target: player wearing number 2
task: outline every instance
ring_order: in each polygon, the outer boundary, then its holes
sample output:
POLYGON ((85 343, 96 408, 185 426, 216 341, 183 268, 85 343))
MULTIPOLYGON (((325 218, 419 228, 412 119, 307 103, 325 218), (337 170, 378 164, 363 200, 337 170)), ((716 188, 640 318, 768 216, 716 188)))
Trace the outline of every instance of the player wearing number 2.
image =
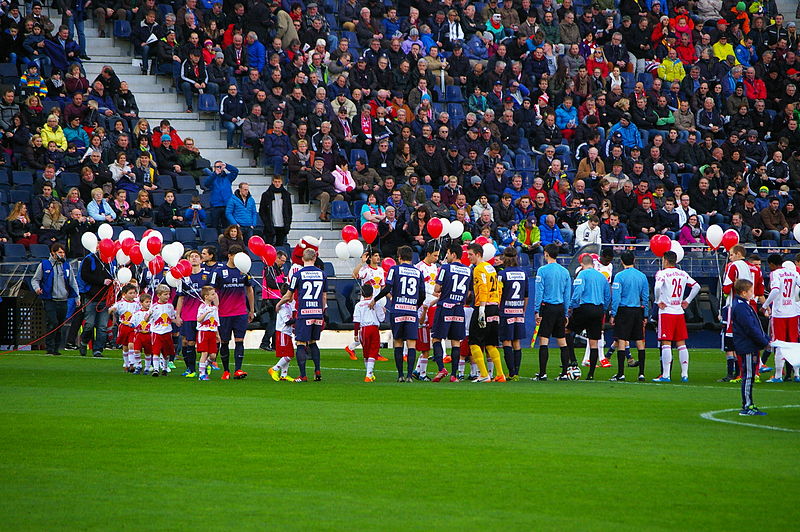
MULTIPOLYGON (((770 275, 770 293, 763 305, 766 315, 770 316, 770 321, 773 340, 792 342, 798 342, 798 326, 800 326, 800 308, 797 301, 800 290, 800 276, 793 262, 789 261, 783 262, 781 256, 777 254, 769 255, 768 261, 769 267, 772 271, 770 275)), ((782 382, 784 361, 780 353, 776 351, 775 362, 775 375, 766 382, 782 382)))
POLYGON ((700 286, 684 271, 676 268, 677 256, 673 251, 668 251, 662 256, 662 269, 656 273, 655 280, 654 298, 659 308, 658 323, 658 338, 661 343, 661 351, 662 373, 654 382, 670 382, 670 372, 672 361, 672 347, 673 343, 677 346, 681 368, 681 382, 688 382, 688 368, 689 354, 685 342, 688 337, 685 319, 684 311, 700 291, 700 286), (691 289, 689 295, 685 297, 685 289, 691 289))
POLYGON ((398 382, 413 382, 412 374, 416 363, 416 341, 418 337, 418 310, 423 303, 426 296, 423 273, 412 265, 413 251, 409 246, 402 246, 397 251, 399 263, 391 267, 387 275, 385 287, 374 297, 369 307, 374 308, 378 301, 390 293, 393 298, 390 311, 391 317, 395 364, 398 372, 398 382), (407 375, 403 371, 403 346, 405 342, 407 349, 407 375))
POLYGON ((297 294, 297 316, 295 326, 295 338, 297 346, 296 357, 300 374, 293 382, 307 382, 306 369, 306 362, 310 356, 315 366, 315 381, 321 381, 320 352, 317 342, 319 341, 324 322, 324 315, 327 305, 327 279, 323 271, 314 266, 318 253, 313 249, 305 249, 302 255, 303 267, 296 271, 290 280, 289 288, 275 307, 277 311, 297 294))
POLYGON ((526 336, 525 319, 525 312, 528 301, 528 280, 527 275, 518 265, 517 251, 515 247, 509 246, 503 253, 504 268, 498 275, 501 291, 499 338, 503 345, 504 356, 508 370, 508 376, 510 380, 518 381, 522 355, 521 340, 526 336))

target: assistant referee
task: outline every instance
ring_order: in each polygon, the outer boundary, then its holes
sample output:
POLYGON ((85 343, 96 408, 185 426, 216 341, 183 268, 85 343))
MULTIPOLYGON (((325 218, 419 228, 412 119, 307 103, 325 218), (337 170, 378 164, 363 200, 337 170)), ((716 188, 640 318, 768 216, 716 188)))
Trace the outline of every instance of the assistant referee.
POLYGON ((538 335, 539 343, 539 373, 535 375, 534 380, 547 381, 547 365, 549 357, 549 342, 551 337, 556 338, 557 343, 561 350, 562 375, 565 375, 569 362, 569 355, 565 338, 565 329, 567 313, 571 291, 571 280, 568 270, 556 262, 560 247, 554 244, 548 244, 544 249, 544 257, 546 264, 538 269, 535 280, 534 305, 536 324, 539 329, 538 335))
POLYGON ((644 373, 646 352, 645 350, 644 329, 646 323, 645 311, 649 306, 649 284, 646 276, 634 267, 634 254, 628 251, 623 253, 620 258, 624 269, 615 276, 612 286, 612 300, 610 314, 610 323, 614 328, 614 334, 617 339, 617 354, 618 372, 610 381, 625 381, 624 371, 626 359, 626 351, 630 346, 630 342, 635 342, 638 350, 639 368, 638 381, 645 381, 644 373))
MULTIPOLYGON (((599 356, 598 342, 601 337, 604 316, 610 305, 611 296, 608 279, 593 267, 594 259, 589 255, 585 255, 581 260, 582 269, 574 279, 570 307, 570 314, 566 333, 571 365, 577 365, 574 350, 574 343, 575 333, 585 330, 588 339, 590 351, 590 368, 586 380, 593 380, 599 356)), ((558 380, 566 379, 566 375, 561 375, 558 380)))

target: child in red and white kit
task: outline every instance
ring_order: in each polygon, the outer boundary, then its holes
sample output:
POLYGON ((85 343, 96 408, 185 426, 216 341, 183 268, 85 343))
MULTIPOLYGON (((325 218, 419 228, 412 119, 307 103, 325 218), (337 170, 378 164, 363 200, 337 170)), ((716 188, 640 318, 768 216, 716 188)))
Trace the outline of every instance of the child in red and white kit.
POLYGON ((123 362, 125 371, 132 373, 138 368, 141 368, 141 359, 139 354, 135 348, 135 331, 132 322, 133 315, 139 310, 140 306, 138 301, 136 301, 137 291, 137 287, 131 284, 127 284, 121 288, 122 299, 118 301, 108 309, 110 313, 116 313, 118 321, 118 327, 117 344, 122 346, 123 362))
MULTIPOLYGON (((288 369, 291 361, 294 357, 293 336, 294 338, 293 325, 293 314, 295 310, 295 305, 293 299, 282 306, 278 312, 276 320, 276 329, 274 342, 276 357, 280 360, 272 367, 267 371, 274 381, 293 381, 292 377, 288 376, 288 369)), ((281 291, 281 295, 284 295, 288 289, 288 285, 283 285, 281 291)))
MULTIPOLYGON (((145 356, 146 363, 145 374, 149 374, 153 368, 152 361, 152 345, 150 329, 149 315, 152 299, 150 295, 144 292, 139 295, 139 309, 134 313, 131 322, 135 332, 134 337, 134 351, 145 356)), ((141 374, 141 365, 133 372, 136 374, 141 374)))
POLYGON ((366 284, 361 287, 362 298, 355 306, 353 317, 354 325, 354 336, 361 342, 366 371, 364 382, 375 382, 374 365, 379 355, 380 343, 380 331, 379 327, 385 316, 385 308, 381 300, 372 308, 368 307, 372 303, 373 287, 366 284))
POLYGON ((166 285, 159 285, 156 289, 156 302, 151 306, 148 316, 150 322, 152 347, 152 354, 154 370, 152 375, 157 377, 159 368, 163 376, 170 372, 167 362, 175 353, 174 344, 172 336, 172 326, 177 317, 174 307, 169 301, 171 297, 171 288, 166 285))
POLYGON ((210 380, 207 370, 208 369, 209 361, 213 364, 216 359, 218 349, 219 337, 218 329, 219 325, 218 300, 218 296, 213 286, 206 286, 201 289, 202 302, 197 310, 197 351, 200 355, 199 372, 199 381, 206 381, 210 380))

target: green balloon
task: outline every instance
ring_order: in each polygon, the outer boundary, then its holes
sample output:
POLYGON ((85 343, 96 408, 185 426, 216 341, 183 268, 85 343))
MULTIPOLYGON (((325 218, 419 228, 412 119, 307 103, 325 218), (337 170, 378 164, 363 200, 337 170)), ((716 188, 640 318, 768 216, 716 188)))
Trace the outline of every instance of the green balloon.
POLYGON ((461 237, 462 241, 470 241, 474 239, 469 231, 465 231, 462 235, 461 237))

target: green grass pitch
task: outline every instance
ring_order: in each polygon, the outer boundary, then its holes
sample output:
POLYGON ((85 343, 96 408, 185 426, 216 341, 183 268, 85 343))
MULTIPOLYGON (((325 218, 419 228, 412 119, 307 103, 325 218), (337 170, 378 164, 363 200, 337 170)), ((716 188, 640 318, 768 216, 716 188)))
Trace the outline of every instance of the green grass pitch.
MULTIPOLYGON (((703 413, 735 408, 740 403, 738 386, 714 382, 725 370, 719 351, 691 351, 690 384, 608 383, 613 369, 599 369, 596 382, 522 382, 502 384, 396 383, 392 362, 378 363, 377 383, 363 384, 363 363, 350 361, 343 351, 323 351, 323 383, 296 384, 269 380, 266 371, 274 356, 248 351, 245 367, 251 375, 244 381, 191 382, 175 374, 158 378, 122 374, 120 360, 11 354, 0 357, 1 530, 280 530, 285 529, 356 530, 792 530, 800 514, 795 503, 800 455, 800 384, 756 385, 756 403, 770 414, 762 418, 741 418, 734 412, 716 413, 715 418, 759 427, 718 422, 700 417, 703 413)), ((537 363, 534 352, 525 350, 522 375, 531 376, 537 363)), ((648 376, 656 377, 656 349, 649 349, 648 376)))

